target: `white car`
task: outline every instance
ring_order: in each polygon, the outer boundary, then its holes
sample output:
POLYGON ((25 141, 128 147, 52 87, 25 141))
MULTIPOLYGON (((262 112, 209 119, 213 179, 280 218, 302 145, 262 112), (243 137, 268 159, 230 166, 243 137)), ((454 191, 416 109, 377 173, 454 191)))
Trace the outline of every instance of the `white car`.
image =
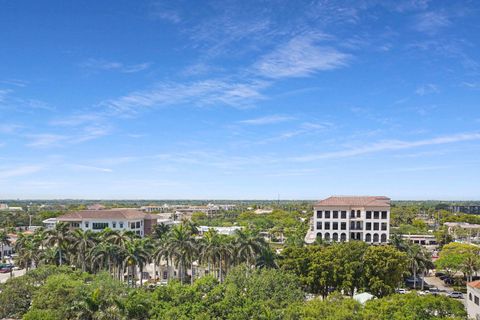
POLYGON ((409 292, 405 289, 396 289, 396 293, 403 294, 405 294, 409 292))

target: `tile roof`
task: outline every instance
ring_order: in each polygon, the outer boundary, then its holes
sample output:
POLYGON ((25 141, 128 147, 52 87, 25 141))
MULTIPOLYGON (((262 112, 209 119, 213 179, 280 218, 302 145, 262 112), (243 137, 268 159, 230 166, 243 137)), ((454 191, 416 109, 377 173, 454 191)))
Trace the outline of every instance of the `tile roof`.
POLYGON ((121 220, 142 219, 148 218, 150 216, 139 210, 135 209, 122 208, 120 209, 96 210, 83 210, 69 213, 58 217, 58 221, 74 221, 94 219, 105 220, 117 219, 121 220))
POLYGON ((467 285, 473 288, 475 288, 480 289, 480 280, 478 280, 471 282, 467 283, 467 285))
POLYGON ((386 207, 390 206, 390 198, 383 196, 332 196, 328 198, 320 201, 315 204, 315 206, 339 206, 362 207, 386 207))

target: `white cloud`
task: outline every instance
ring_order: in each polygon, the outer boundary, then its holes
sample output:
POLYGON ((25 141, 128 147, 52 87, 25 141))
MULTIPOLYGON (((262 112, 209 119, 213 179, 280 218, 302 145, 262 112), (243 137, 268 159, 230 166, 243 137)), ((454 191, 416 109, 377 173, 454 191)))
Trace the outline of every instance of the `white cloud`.
POLYGON ((0 172, 0 180, 2 179, 14 177, 27 175, 38 172, 38 171, 42 170, 42 166, 30 165, 24 165, 26 166, 21 166, 13 168, 5 169, 1 169, 0 172))
POLYGON ((26 137, 30 139, 30 142, 26 144, 28 145, 26 146, 33 147, 42 148, 46 147, 57 146, 68 139, 68 137, 64 135, 52 134, 46 133, 42 133, 44 134, 30 134, 26 137))
POLYGON ((346 66, 351 57, 349 54, 343 53, 332 47, 326 46, 317 46, 315 43, 323 37, 305 36, 299 36, 292 39, 286 44, 280 46, 272 52, 262 57, 253 67, 259 75, 270 78, 299 77, 309 76, 319 71, 330 70, 346 66))
POLYGON ((16 132, 20 129, 24 127, 23 126, 15 124, 0 124, 0 133, 8 134, 12 134, 16 132))
POLYGON ((275 115, 271 115, 269 116, 261 117, 257 118, 239 121, 238 123, 248 125, 263 125, 274 124, 292 120, 295 118, 289 116, 275 115))
POLYGON ((80 64, 81 67, 91 71, 116 71, 124 73, 133 73, 142 71, 147 69, 152 65, 149 63, 144 63, 128 65, 119 62, 103 60, 104 59, 89 59, 84 62, 80 64))
POLYGON ((428 12, 417 15, 415 24, 414 26, 416 30, 429 34, 434 34, 440 29, 450 25, 451 22, 445 14, 437 12, 428 12))
POLYGON ((439 93, 440 92, 438 87, 434 84, 427 84, 417 87, 417 88, 415 92, 418 95, 422 96, 435 93, 439 93))
POLYGON ((113 172, 113 170, 109 168, 98 167, 94 166, 77 164, 73 164, 69 166, 75 170, 84 171, 103 172, 108 173, 113 172))
POLYGON ((162 83, 149 90, 140 91, 136 91, 118 98, 105 101, 99 104, 106 107, 117 114, 127 114, 139 112, 143 108, 149 108, 184 104, 188 104, 200 106, 205 106, 218 104, 236 107, 246 107, 255 101, 263 98, 260 90, 269 84, 265 82, 257 81, 245 83, 221 80, 205 80, 187 84, 173 83, 162 83))
POLYGON ((465 133, 439 137, 430 139, 411 141, 392 140, 390 141, 382 141, 356 148, 310 155, 292 158, 293 161, 304 162, 326 159, 333 159, 351 157, 384 151, 390 151, 408 149, 425 146, 429 146, 460 142, 469 141, 480 140, 480 133, 474 132, 476 133, 465 133))

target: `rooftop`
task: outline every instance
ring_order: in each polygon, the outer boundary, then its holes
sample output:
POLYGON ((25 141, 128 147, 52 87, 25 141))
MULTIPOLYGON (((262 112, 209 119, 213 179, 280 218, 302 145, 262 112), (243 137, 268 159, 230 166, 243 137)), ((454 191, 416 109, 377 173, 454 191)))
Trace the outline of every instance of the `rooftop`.
POLYGON ((480 280, 478 280, 471 282, 467 283, 467 286, 471 286, 469 287, 480 289, 480 280))
POLYGON ((339 206, 362 207, 386 207, 390 206, 390 198, 383 196, 332 196, 328 198, 320 201, 315 204, 315 206, 339 206))
POLYGON ((151 215, 146 214, 139 210, 135 209, 123 208, 118 209, 94 210, 83 210, 69 213, 58 217, 58 221, 75 221, 93 219, 106 220, 117 219, 122 220, 143 219, 150 218, 151 215))

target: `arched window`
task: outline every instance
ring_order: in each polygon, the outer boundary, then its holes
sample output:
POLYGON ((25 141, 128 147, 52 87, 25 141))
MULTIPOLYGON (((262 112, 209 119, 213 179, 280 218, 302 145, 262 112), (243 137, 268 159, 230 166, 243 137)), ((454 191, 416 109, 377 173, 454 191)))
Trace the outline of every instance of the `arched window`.
POLYGON ((316 238, 321 240, 322 238, 322 233, 320 232, 318 232, 316 236, 316 238))
POLYGON ((382 234, 381 237, 381 241, 382 243, 386 243, 387 241, 387 235, 386 234, 382 234))
POLYGON ((341 233, 341 235, 340 239, 342 242, 346 241, 346 233, 341 233))
POLYGON ((472 295, 473 294, 469 293, 469 300, 472 301, 472 295))
POLYGON ((328 232, 324 234, 324 240, 329 241, 330 239, 330 232, 329 234, 328 232))
POLYGON ((373 236, 373 241, 374 243, 378 243, 379 241, 379 234, 375 233, 373 236))
POLYGON ((338 233, 333 233, 332 240, 334 241, 338 241, 338 233))
POLYGON ((369 233, 368 232, 365 236, 365 241, 367 242, 371 242, 371 234, 369 233))

